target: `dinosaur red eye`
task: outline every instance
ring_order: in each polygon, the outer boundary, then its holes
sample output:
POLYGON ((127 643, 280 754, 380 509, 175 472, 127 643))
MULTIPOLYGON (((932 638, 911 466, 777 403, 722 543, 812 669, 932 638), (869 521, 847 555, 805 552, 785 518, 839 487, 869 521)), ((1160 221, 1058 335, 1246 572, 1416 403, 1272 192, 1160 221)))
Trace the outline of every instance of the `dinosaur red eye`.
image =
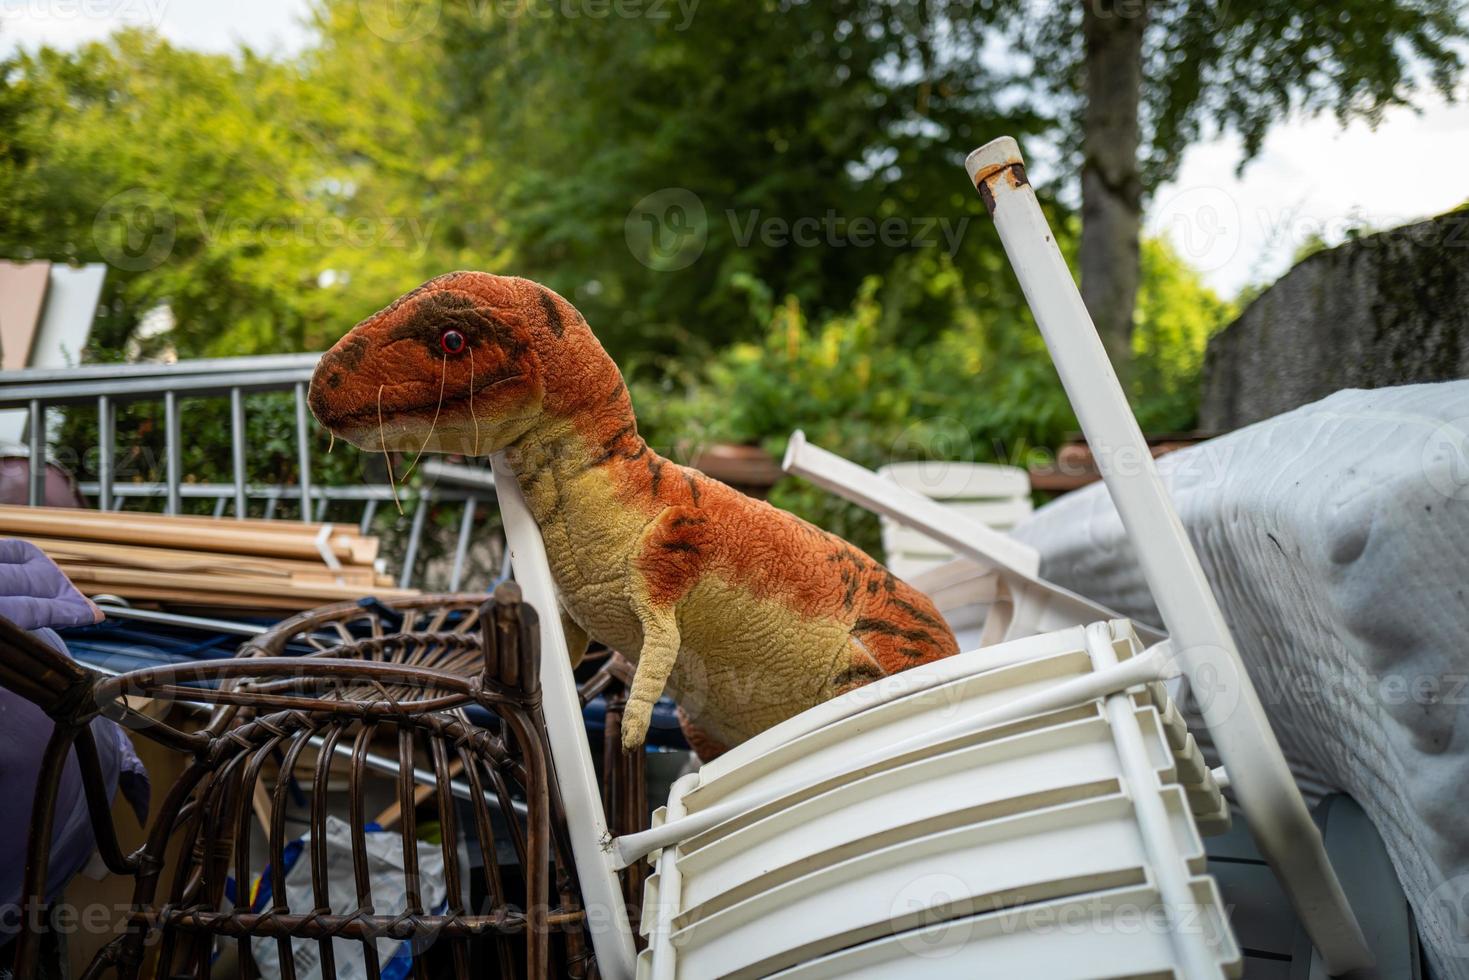
POLYGON ((466 344, 466 339, 460 331, 451 329, 443 332, 440 339, 441 347, 446 354, 454 355, 464 351, 466 344))

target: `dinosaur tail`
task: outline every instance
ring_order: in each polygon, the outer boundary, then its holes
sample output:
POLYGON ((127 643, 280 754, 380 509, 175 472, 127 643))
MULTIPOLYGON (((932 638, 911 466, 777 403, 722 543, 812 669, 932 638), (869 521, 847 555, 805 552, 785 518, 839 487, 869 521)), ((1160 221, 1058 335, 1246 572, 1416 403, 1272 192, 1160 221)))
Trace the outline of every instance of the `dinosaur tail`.
MULTIPOLYGON (((953 655, 959 651, 952 631, 927 597, 883 570, 875 588, 870 587, 867 599, 859 608, 860 614, 851 628, 851 639, 866 655, 865 659, 854 654, 852 670, 856 671, 870 661, 868 681, 953 655)), ((857 676, 852 681, 862 681, 857 676)))

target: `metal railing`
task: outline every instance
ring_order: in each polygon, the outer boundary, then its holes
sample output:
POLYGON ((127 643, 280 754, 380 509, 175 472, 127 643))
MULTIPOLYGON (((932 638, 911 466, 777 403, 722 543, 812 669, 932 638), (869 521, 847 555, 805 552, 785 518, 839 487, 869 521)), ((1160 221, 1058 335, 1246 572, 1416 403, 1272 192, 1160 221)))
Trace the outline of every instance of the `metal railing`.
MULTIPOLYGON (((261 503, 265 519, 277 518, 283 501, 293 505, 299 520, 325 522, 343 505, 362 508, 354 519, 365 534, 382 504, 400 499, 415 504, 398 580, 400 587, 412 586, 430 508, 439 503, 459 503, 462 509, 448 589, 456 592, 462 585, 474 523, 482 501, 494 501, 494 482, 489 470, 437 461, 424 462, 425 485, 416 489, 369 483, 345 486, 317 486, 312 475, 311 437, 315 423, 307 406, 307 391, 319 354, 312 353, 196 360, 166 363, 92 365, 61 369, 31 369, 0 373, 0 408, 28 411, 28 453, 31 461, 46 459, 47 411, 54 408, 95 408, 98 434, 96 479, 78 482, 78 490, 103 510, 120 510, 128 500, 164 498, 164 513, 179 514, 185 500, 214 500, 213 516, 223 519, 232 504, 234 517, 248 516, 252 502, 261 503), (246 397, 288 391, 294 398, 296 484, 251 485, 247 478, 246 397), (180 409, 183 399, 228 398, 231 451, 231 482, 189 483, 183 469, 184 424, 180 409), (135 402, 163 403, 164 480, 147 482, 117 481, 117 414, 120 405, 135 402)), ((32 507, 44 500, 46 466, 30 465, 27 497, 32 507)))

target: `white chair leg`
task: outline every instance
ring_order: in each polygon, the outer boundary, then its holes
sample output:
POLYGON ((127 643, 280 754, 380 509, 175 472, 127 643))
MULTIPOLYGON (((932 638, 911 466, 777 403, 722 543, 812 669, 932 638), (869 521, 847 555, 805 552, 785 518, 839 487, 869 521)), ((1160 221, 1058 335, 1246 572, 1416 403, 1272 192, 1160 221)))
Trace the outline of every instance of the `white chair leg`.
POLYGON ((989 212, 1139 560, 1184 670, 1197 689, 1211 690, 1227 684, 1229 696, 1205 698, 1199 705, 1261 850, 1279 876, 1311 938, 1334 976, 1370 966, 1374 960, 1285 760, 1196 555, 1168 495, 1124 393, 1029 182, 1016 141, 1005 136, 971 153, 965 165, 989 212))
POLYGON ((500 453, 491 460, 510 559, 525 601, 537 611, 541 637, 541 673, 544 711, 557 782, 562 793, 574 859, 589 918, 590 930, 600 975, 617 980, 631 980, 636 970, 636 954, 620 882, 604 844, 609 832, 588 743, 568 649, 559 614, 559 602, 539 530, 524 499, 515 474, 500 453))

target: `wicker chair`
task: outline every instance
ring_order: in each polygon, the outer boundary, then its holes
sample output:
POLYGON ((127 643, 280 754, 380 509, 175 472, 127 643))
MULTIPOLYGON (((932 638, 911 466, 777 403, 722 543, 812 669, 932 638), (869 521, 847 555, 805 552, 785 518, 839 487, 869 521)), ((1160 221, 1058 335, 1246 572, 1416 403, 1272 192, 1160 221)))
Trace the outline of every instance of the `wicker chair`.
MULTIPOLYGON (((366 605, 364 615, 317 612, 292 619, 232 660, 151 668, 108 679, 57 654, 6 623, 0 623, 0 682, 38 704, 57 723, 36 795, 27 859, 25 895, 41 893, 60 766, 75 745, 101 856, 113 872, 135 877, 134 900, 125 931, 102 950, 83 976, 209 976, 233 950, 239 976, 257 976, 262 958, 275 960, 282 978, 295 978, 297 958, 318 959, 322 976, 333 976, 343 950, 360 951, 369 978, 382 974, 379 941, 410 943, 414 976, 468 976, 485 939, 499 976, 586 976, 591 968, 580 901, 540 719, 537 617, 509 584, 480 608, 468 597, 420 599, 435 611, 366 605), (143 846, 128 856, 118 847, 87 722, 101 713, 192 757, 156 811, 143 846), (365 805, 372 780, 386 779, 400 810, 401 908, 383 909, 374 900, 365 805), (352 887, 346 902, 327 874, 331 785, 344 767, 352 887), (471 908, 458 852, 460 823, 486 856, 507 842, 524 882, 506 881, 493 858, 483 862, 483 907, 471 908), (298 862, 309 869, 309 902, 300 901, 305 875, 290 876, 285 815, 293 777, 310 772, 308 829, 298 862), (131 706, 140 698, 214 706, 208 725, 192 733, 152 719, 131 706), (436 792, 440 842, 429 849, 418 838, 416 781, 427 773, 436 792), (263 850, 253 847, 252 813, 267 813, 263 850), (372 754, 373 744, 387 741, 397 749, 387 761, 372 754), (442 865, 442 879, 423 876, 423 860, 442 865), (469 720, 469 708, 489 713, 489 725, 469 720), (162 874, 167 853, 180 855, 170 876, 162 874), (261 886, 253 903, 244 891, 259 874, 261 886), (442 892, 438 908, 429 907, 428 892, 442 892), (469 817, 453 803, 467 796, 469 817), (232 883, 241 901, 227 900, 232 883)), ((35 935, 22 931, 16 953, 16 975, 27 976, 35 957, 35 935)))
MULTIPOLYGON (((477 644, 465 649, 457 638, 475 635, 483 596, 475 594, 439 594, 394 601, 390 606, 369 600, 331 604, 296 615, 241 648, 240 656, 341 656, 349 650, 355 655, 379 659, 384 653, 406 663, 430 663, 436 668, 470 675, 480 668, 477 644), (420 637, 420 641, 404 643, 404 637, 420 637)), ((620 741, 620 724, 636 667, 618 652, 599 648, 590 652, 577 673, 584 678, 578 688, 583 708, 600 695, 606 705, 602 760, 602 800, 612 837, 647 829, 649 815, 643 754, 622 751, 620 741)), ((649 866, 640 862, 620 872, 624 895, 635 925, 649 866)), ((555 826, 560 827, 559 797, 552 798, 558 810, 555 826)), ((566 848, 568 843, 558 835, 557 848, 566 848)), ((433 788, 419 786, 419 799, 433 788)))

